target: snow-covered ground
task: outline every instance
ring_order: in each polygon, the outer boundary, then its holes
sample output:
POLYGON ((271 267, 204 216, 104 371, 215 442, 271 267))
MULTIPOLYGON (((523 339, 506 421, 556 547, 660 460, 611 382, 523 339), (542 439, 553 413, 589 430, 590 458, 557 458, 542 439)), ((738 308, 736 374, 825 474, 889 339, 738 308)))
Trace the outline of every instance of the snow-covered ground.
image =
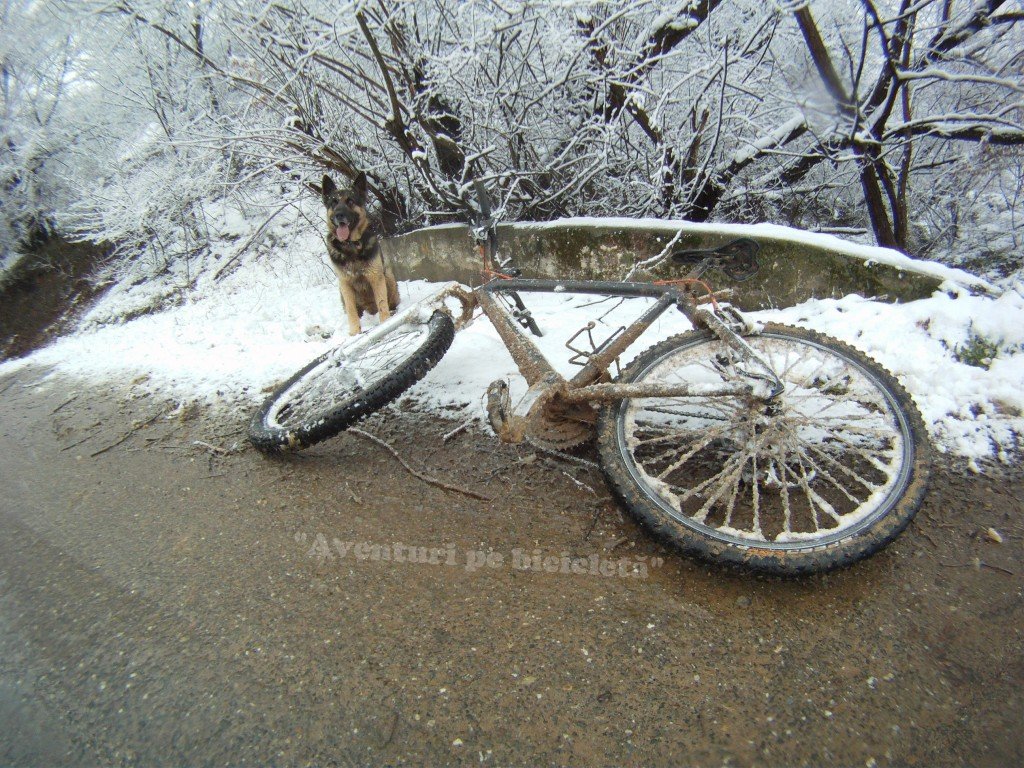
MULTIPOLYGON (((267 388, 346 337, 335 280, 324 262, 324 250, 316 229, 300 218, 279 216, 250 244, 255 225, 226 207, 218 213, 219 238, 206 261, 164 269, 158 264, 135 264, 134 279, 122 280, 83 318, 79 330, 26 358, 0 365, 0 374, 25 365, 51 366, 58 372, 88 381, 125 383, 146 392, 212 406, 255 407, 267 388), (156 306, 162 307, 127 321, 119 319, 156 306), (236 254, 235 268, 219 272, 236 254)), ((1024 291, 1018 284, 994 295, 974 295, 948 281, 943 290, 928 298, 898 306, 853 295, 837 300, 812 300, 791 308, 754 313, 753 318, 803 326, 830 334, 863 350, 894 372, 915 398, 939 449, 972 460, 995 458, 1006 461, 1024 430, 1024 291), (994 355, 986 368, 965 362, 972 352, 976 359, 994 355)), ((509 377, 514 389, 523 387, 512 361, 487 319, 480 317, 457 336, 449 353, 414 391, 425 407, 482 417, 481 395, 492 380, 509 377)), ((529 297, 527 302, 546 335, 538 344, 560 371, 571 372, 565 341, 590 319, 599 322, 593 334, 599 342, 641 313, 645 300, 614 300, 562 293, 529 297)), ((625 357, 630 358, 654 342, 689 328, 680 313, 666 313, 625 357)), ((437 287, 421 280, 400 285, 405 305, 432 292, 437 287)))

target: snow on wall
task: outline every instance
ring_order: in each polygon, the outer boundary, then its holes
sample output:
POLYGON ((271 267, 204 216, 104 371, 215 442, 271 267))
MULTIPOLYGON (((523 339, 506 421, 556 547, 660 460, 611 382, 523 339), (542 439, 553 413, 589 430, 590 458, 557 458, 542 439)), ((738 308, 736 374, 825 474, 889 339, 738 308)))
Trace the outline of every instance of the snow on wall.
POLYGON ((896 250, 855 243, 830 234, 816 233, 776 224, 743 224, 699 223, 654 219, 639 219, 576 217, 544 222, 515 224, 516 229, 544 229, 566 227, 591 227, 659 231, 671 234, 678 232, 701 234, 723 234, 735 237, 748 237, 759 240, 772 239, 797 243, 860 259, 865 262, 883 264, 908 272, 925 275, 977 290, 995 293, 996 289, 992 284, 977 276, 963 270, 935 262, 914 259, 896 250))

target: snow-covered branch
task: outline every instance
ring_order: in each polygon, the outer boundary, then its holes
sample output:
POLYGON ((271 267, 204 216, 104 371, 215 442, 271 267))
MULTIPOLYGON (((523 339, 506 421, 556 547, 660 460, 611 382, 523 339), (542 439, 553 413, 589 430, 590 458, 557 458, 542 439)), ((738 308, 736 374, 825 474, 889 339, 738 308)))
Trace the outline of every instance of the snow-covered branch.
POLYGON ((1006 1, 866 0, 846 6, 822 1, 766 7, 756 0, 648 0, 619 4, 549 0, 515 4, 382 0, 374 4, 321 0, 182 4, 173 0, 63 0, 51 8, 32 0, 12 0, 3 37, 0 197, 8 248, 24 240, 31 221, 82 236, 115 240, 126 252, 158 254, 166 262, 202 251, 210 201, 264 185, 287 197, 310 195, 324 171, 349 178, 364 170, 387 233, 466 217, 475 177, 486 181, 506 218, 542 220, 565 216, 655 216, 690 219, 770 220, 809 227, 870 228, 878 241, 907 250, 973 237, 984 228, 960 225, 977 211, 1003 217, 1020 195, 990 191, 1014 188, 1024 125, 1020 50, 1024 49, 1021 14, 1006 1))
POLYGON ((1014 125, 1002 120, 979 115, 946 115, 941 116, 921 118, 905 123, 890 126, 884 137, 888 139, 897 137, 926 136, 950 140, 983 142, 988 144, 1010 146, 1024 144, 1024 126, 1014 125))

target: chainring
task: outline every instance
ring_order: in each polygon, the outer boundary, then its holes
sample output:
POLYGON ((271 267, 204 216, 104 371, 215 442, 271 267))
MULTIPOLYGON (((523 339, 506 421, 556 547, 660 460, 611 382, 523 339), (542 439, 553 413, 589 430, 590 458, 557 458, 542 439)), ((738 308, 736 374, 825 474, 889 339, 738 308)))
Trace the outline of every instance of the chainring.
POLYGON ((567 450, 586 443, 594 437, 597 418, 597 411, 588 403, 567 403, 552 400, 528 418, 525 435, 528 441, 542 448, 553 450, 567 450))

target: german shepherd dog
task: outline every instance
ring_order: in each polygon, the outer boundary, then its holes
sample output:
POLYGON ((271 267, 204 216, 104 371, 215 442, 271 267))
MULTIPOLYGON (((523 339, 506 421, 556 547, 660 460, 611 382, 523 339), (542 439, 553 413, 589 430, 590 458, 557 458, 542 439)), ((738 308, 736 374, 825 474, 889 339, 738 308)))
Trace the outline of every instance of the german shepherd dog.
POLYGON ((322 181, 322 198, 326 211, 328 253, 332 267, 338 278, 341 299, 347 318, 350 336, 361 332, 360 316, 364 312, 373 315, 379 313, 381 321, 388 319, 399 303, 397 284, 391 267, 386 264, 366 209, 367 182, 365 173, 360 172, 350 189, 339 189, 328 175, 324 175, 322 181))

